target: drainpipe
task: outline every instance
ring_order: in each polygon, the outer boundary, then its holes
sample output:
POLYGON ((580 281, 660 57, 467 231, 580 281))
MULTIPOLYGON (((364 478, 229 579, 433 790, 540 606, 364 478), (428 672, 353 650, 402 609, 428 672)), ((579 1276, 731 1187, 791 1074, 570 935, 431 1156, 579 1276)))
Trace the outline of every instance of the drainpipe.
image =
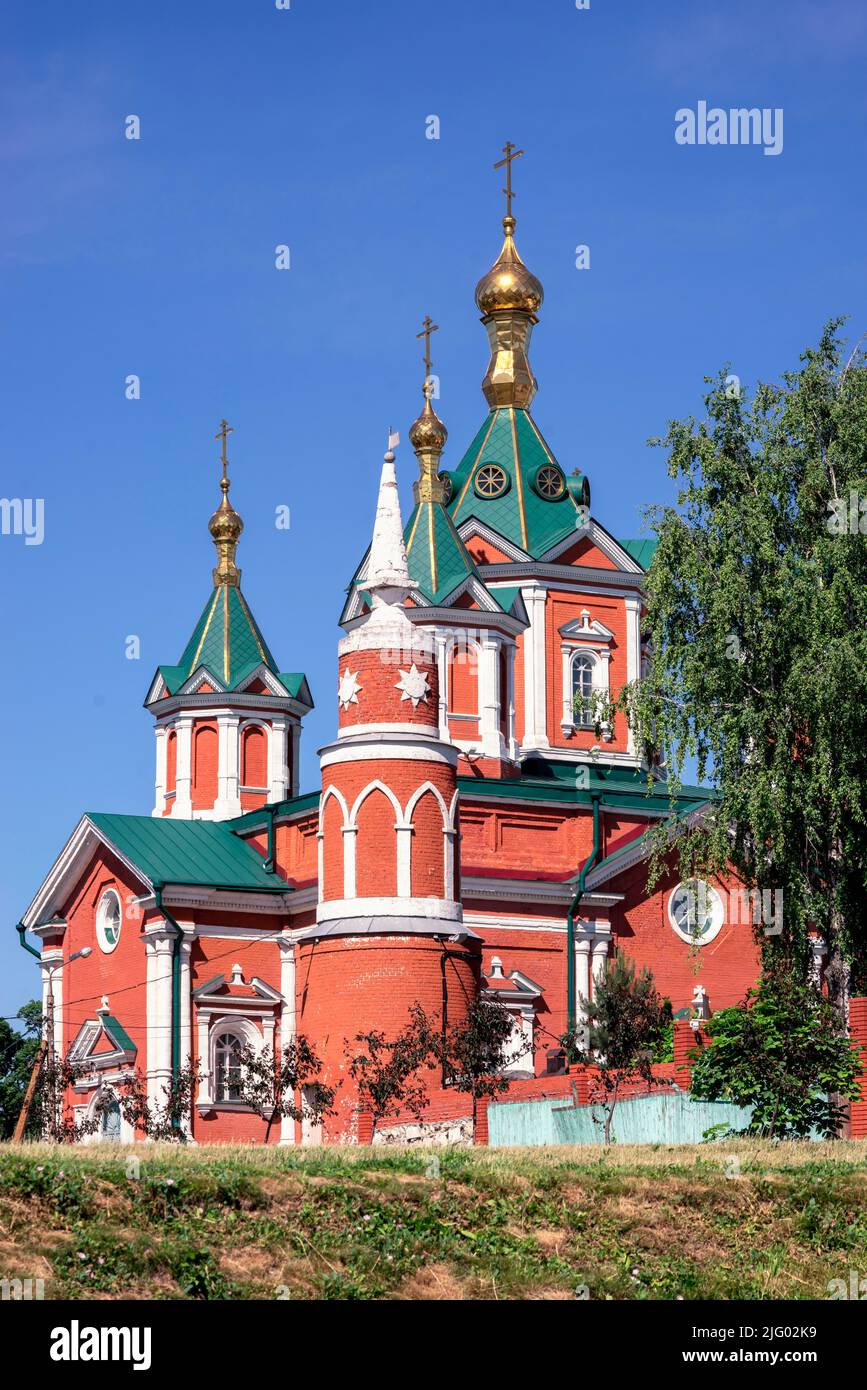
POLYGON ((27 929, 24 924, 19 922, 15 928, 19 935, 19 942, 23 949, 41 961, 41 952, 32 947, 25 939, 25 933, 27 929))
POLYGON ((591 852, 579 873, 575 894, 567 915, 567 1027, 570 1032, 574 1029, 577 1021, 574 948, 575 938, 575 917, 582 897, 587 876, 597 859, 600 847, 600 793, 593 793, 592 797, 593 811, 593 840, 591 852))
POLYGON ((265 804, 263 808, 268 818, 267 827, 267 850, 264 866, 267 872, 274 872, 275 848, 275 829, 274 820, 276 808, 276 803, 265 804))
MULTIPOLYGON (((173 1090, 177 1087, 180 1069, 180 966, 183 932, 179 924, 163 905, 162 898, 163 884, 154 884, 155 905, 158 911, 174 932, 172 955, 171 1066, 173 1090)), ((172 1121, 172 1128, 179 1131, 180 1125, 179 1120, 176 1115, 172 1121)))

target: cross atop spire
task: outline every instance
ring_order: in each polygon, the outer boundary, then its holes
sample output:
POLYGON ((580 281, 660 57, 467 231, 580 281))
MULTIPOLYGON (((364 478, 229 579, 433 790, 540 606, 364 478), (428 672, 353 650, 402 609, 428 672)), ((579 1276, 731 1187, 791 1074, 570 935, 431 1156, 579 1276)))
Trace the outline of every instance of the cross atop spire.
POLYGON ((220 429, 214 437, 221 440, 221 448, 222 482, 228 483, 228 478, 227 471, 228 467, 227 448, 227 442, 228 434, 234 432, 233 427, 229 426, 227 421, 223 419, 220 424, 220 429))
POLYGON ((430 351, 430 342, 432 333, 440 330, 439 326, 434 323, 428 314, 423 321, 421 332, 417 333, 416 339, 424 338, 424 354, 423 358, 425 369, 424 390, 426 397, 429 393, 432 362, 430 351))
POLYGON ((523 156, 524 151, 519 149, 508 140, 503 148, 504 158, 492 166, 496 169, 506 166, 506 186, 503 190, 507 200, 506 209, 506 217, 512 219, 512 200, 515 195, 512 188, 512 162, 519 157, 523 156))

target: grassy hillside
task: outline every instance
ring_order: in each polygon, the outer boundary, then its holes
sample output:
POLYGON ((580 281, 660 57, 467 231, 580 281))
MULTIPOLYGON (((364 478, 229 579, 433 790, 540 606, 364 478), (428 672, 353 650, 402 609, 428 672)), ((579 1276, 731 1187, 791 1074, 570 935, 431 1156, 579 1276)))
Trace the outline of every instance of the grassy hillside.
POLYGON ((59 1148, 47 1145, 0 1146, 0 1278, 43 1278, 46 1298, 538 1299, 827 1298, 828 1281, 867 1267, 867 1145, 855 1143, 783 1145, 742 1142, 684 1148, 507 1150, 277 1149, 166 1146, 59 1148))

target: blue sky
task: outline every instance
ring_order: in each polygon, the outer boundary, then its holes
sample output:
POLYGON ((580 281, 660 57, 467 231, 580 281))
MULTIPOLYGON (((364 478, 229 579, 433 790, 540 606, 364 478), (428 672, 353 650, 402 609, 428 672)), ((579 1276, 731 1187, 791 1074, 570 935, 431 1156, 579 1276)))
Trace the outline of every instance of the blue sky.
MULTIPOLYGON (((853 337, 867 330, 865 204, 867 8, 858 0, 732 0, 723 7, 705 0, 595 0, 582 12, 569 0, 376 0, 295 0, 283 11, 270 0, 152 0, 146 5, 8 0, 0 65, 0 335, 2 370, 0 497, 45 500, 44 543, 0 534, 4 635, 0 1013, 9 1014, 37 990, 35 962, 19 951, 13 927, 83 809, 150 812, 153 792, 153 729, 141 703, 156 664, 176 661, 209 591, 213 551, 205 525, 218 498, 215 431, 223 414, 232 422, 233 498, 247 525, 238 556, 250 605, 283 666, 307 671, 318 706, 305 725, 304 787, 316 785, 316 748, 333 734, 337 623, 344 589, 369 537, 387 424, 405 432, 420 403, 417 328, 426 311, 440 324, 434 356, 453 467, 485 414, 479 387, 487 356, 472 289, 499 249, 502 177, 491 168, 507 138, 527 150, 515 170, 518 247, 547 290, 531 356, 541 385, 534 414, 563 465, 590 474, 594 514, 618 536, 641 535, 641 507, 671 497, 662 454, 645 446, 670 418, 701 409, 702 377, 727 361, 744 382, 779 377, 832 314, 851 313, 853 337), (784 109, 784 151, 675 144, 675 111, 699 103, 784 109), (274 269, 275 245, 290 246, 291 271, 274 269), (141 400, 124 399, 129 373, 141 376, 141 400), (575 270, 576 245, 590 245, 590 270, 575 270), (129 114, 141 117, 141 140, 123 137, 129 114), (274 527, 277 506, 291 508, 290 530, 274 527), (140 637, 141 659, 125 658, 127 636, 140 637), (427 116, 440 117, 440 139, 426 139, 427 116)), ((415 464, 406 443, 397 456, 407 506, 415 464)))

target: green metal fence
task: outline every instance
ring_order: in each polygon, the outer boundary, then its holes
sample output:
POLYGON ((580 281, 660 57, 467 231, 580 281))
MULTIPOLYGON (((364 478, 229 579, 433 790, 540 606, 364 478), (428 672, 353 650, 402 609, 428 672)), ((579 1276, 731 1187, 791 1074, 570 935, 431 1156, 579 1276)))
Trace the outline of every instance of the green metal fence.
MULTIPOLYGON (((611 1137, 620 1144, 684 1144, 700 1142, 707 1130, 719 1125, 741 1130, 749 1121, 752 1109, 723 1102, 694 1101, 685 1092, 661 1091, 622 1100, 616 1106, 611 1137)), ((585 1105, 574 1107, 560 1099, 531 1102, 492 1104, 488 1110, 489 1145, 494 1147, 569 1144, 602 1144, 604 1135, 602 1110, 598 1107, 585 1105)))

